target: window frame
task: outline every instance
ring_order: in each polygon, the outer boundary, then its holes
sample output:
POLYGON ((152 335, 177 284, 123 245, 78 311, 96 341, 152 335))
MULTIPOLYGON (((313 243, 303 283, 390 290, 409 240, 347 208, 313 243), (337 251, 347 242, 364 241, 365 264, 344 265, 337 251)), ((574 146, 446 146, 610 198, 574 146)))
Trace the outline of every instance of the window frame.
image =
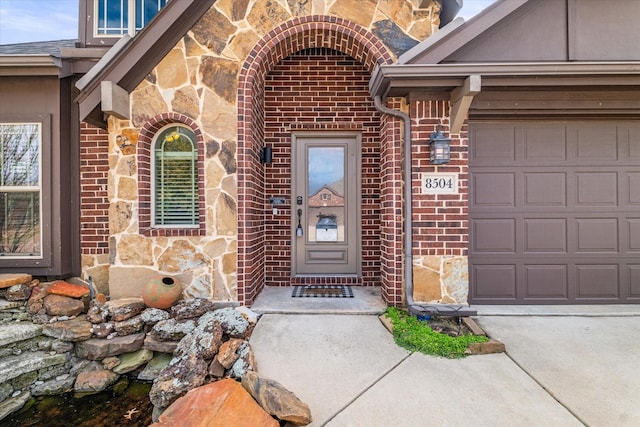
MULTIPOLYGON (((143 28, 136 29, 135 26, 136 21, 135 14, 136 7, 135 0, 125 0, 129 16, 133 16, 132 24, 128 24, 126 30, 119 34, 102 34, 98 32, 98 26, 100 22, 99 15, 99 2, 103 0, 80 0, 80 18, 79 26, 80 44, 90 46, 112 46, 122 37, 126 34, 132 37, 143 28)), ((166 2, 154 16, 154 17, 172 0, 166 0, 166 2)))
POLYGON ((138 181, 138 227, 141 234, 150 237, 188 236, 206 236, 206 219, 204 176, 205 142, 201 131, 194 120, 182 114, 172 112, 158 115, 144 124, 140 131, 137 147, 138 181), (197 183, 199 227, 186 228, 182 227, 157 227, 152 224, 152 213, 153 195, 152 191, 153 171, 151 166, 154 147, 153 144, 160 130, 168 126, 175 126, 181 125, 191 129, 196 138, 197 162, 197 183))
POLYGON ((51 179, 44 179, 52 175, 51 152, 52 137, 51 130, 51 114, 21 114, 17 115, 3 115, 1 124, 37 124, 40 130, 39 141, 39 157, 38 162, 39 172, 39 204, 40 254, 31 256, 22 254, 15 256, 4 253, 0 254, 0 268, 47 268, 52 266, 52 202, 52 188, 51 179))
POLYGON ((151 227, 158 229, 198 229, 200 226, 200 219, 198 214, 199 206, 199 200, 194 200, 193 212, 189 215, 196 218, 197 222, 193 224, 165 224, 157 222, 158 208, 158 192, 161 190, 157 188, 158 183, 157 179, 158 167, 156 153, 159 151, 157 146, 161 143, 160 138, 166 131, 172 128, 179 128, 186 129, 193 137, 191 141, 193 147, 191 153, 193 171, 193 175, 191 181, 192 191, 197 198, 198 194, 198 150, 197 137, 191 128, 180 123, 171 123, 164 126, 156 132, 151 145, 151 193, 152 197, 151 204, 151 227))

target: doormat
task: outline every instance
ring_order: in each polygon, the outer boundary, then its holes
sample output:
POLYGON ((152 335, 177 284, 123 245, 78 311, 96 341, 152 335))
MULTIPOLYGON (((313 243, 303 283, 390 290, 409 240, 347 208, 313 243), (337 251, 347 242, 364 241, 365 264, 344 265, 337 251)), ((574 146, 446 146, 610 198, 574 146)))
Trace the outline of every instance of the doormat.
POLYGON ((343 298, 353 298, 353 294, 351 286, 345 285, 302 285, 298 286, 295 286, 291 297, 320 297, 343 298))

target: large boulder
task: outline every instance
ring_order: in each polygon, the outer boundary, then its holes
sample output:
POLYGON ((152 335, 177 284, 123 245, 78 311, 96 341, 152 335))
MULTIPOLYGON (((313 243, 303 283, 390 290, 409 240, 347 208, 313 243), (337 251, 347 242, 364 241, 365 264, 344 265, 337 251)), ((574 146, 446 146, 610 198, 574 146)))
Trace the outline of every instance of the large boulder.
POLYGON ((240 384, 233 380, 226 379, 194 389, 176 401, 161 414, 157 423, 152 424, 152 427, 172 426, 209 427, 278 427, 279 423, 262 409, 243 388, 240 384))
POLYGON ((307 425, 312 422, 311 412, 307 404, 303 402, 293 393, 276 381, 260 377, 255 371, 247 371, 242 379, 242 385, 260 405, 265 411, 283 421, 287 421, 296 425, 307 425))

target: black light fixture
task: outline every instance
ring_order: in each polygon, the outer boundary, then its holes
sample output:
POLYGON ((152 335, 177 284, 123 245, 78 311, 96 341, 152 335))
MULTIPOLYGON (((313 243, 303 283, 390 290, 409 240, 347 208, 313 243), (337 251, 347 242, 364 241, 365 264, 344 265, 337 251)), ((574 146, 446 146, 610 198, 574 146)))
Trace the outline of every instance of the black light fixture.
POLYGON ((451 140, 443 135, 442 131, 443 127, 439 124, 436 129, 436 132, 431 133, 429 142, 430 146, 430 163, 436 165, 448 163, 450 160, 450 144, 451 140))
POLYGON ((272 148, 269 146, 265 146, 260 152, 260 159, 261 163, 266 164, 271 164, 272 162, 272 148))

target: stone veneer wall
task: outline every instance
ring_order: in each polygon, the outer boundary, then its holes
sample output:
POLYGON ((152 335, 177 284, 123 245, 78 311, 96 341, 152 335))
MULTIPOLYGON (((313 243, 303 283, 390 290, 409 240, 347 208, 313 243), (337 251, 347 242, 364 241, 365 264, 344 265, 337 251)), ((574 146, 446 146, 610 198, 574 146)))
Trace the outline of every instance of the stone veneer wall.
MULTIPOLYGON (((110 234, 109 287, 112 298, 139 295, 141 287, 157 273, 175 276, 183 283, 185 296, 239 301, 250 304, 264 282, 264 251, 263 234, 266 210, 270 208, 264 198, 264 171, 256 156, 264 137, 262 110, 264 77, 272 66, 288 55, 304 48, 321 47, 336 49, 360 61, 370 73, 376 63, 387 63, 431 34, 439 27, 439 1, 405 0, 314 0, 310 2, 259 0, 219 0, 131 94, 131 120, 109 119, 108 157, 110 169, 108 185, 110 234), (141 231, 141 218, 149 208, 138 201, 141 193, 139 167, 150 160, 136 148, 140 134, 148 123, 168 113, 177 114, 192 121, 202 136, 203 204, 205 215, 204 233, 189 234, 176 232, 154 235, 141 231), (243 287, 238 289, 238 280, 242 281, 243 287)), ((401 197, 395 184, 392 192, 381 190, 389 198, 380 202, 387 207, 381 211, 382 218, 391 216, 401 197)), ((401 272, 395 262, 386 274, 388 286, 394 286, 392 302, 397 303, 401 272)), ((85 275, 102 261, 85 257, 83 271, 85 275)), ((397 162, 397 153, 390 153, 394 160, 380 159, 387 169, 397 162)), ((396 235, 391 240, 392 252, 398 252, 396 235)), ((397 144, 395 140, 382 140, 380 144, 397 144)))
POLYGON ((468 255, 469 233, 468 206, 469 181, 468 160, 468 140, 466 124, 459 135, 449 135, 449 101, 412 101, 411 106, 411 116, 415 121, 412 129, 413 143, 413 233, 414 247, 413 251, 414 299, 419 302, 444 303, 467 303, 468 289, 468 255), (458 195, 429 195, 421 194, 421 175, 425 172, 457 173, 458 177, 458 195), (444 128, 444 134, 451 139, 451 162, 444 165, 431 165, 429 161, 430 150, 427 141, 440 123, 444 128))

